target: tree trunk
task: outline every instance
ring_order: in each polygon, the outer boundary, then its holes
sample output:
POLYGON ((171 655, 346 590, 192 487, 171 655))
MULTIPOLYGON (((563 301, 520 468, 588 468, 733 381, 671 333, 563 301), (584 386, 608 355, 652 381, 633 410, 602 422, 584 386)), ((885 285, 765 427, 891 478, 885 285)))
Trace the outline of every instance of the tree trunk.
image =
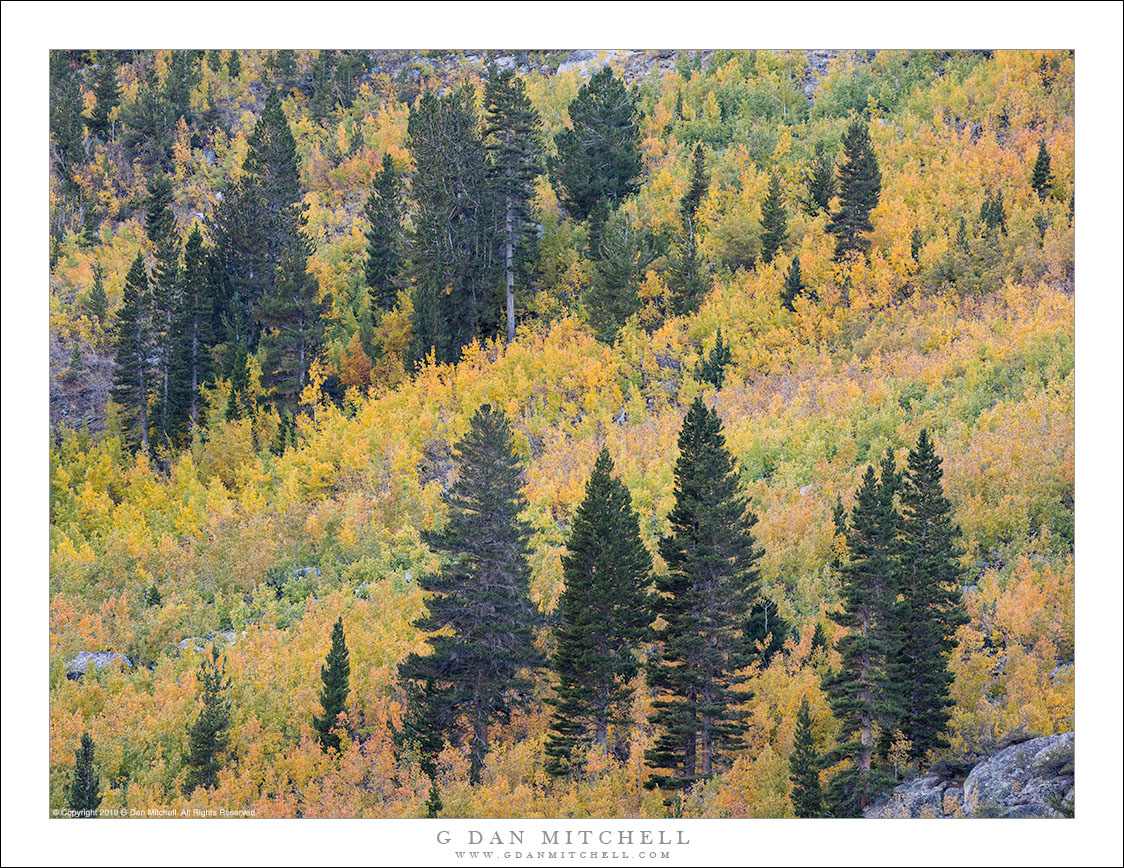
POLYGON ((507 312, 507 340, 509 344, 515 337, 513 253, 514 249, 513 204, 510 195, 507 199, 504 247, 507 312))

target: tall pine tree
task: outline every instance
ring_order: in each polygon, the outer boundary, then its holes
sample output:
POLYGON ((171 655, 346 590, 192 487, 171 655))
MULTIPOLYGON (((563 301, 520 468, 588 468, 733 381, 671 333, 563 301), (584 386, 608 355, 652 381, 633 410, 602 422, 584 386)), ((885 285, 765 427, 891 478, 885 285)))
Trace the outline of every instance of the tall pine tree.
POLYGON ((374 185, 365 207, 365 213, 369 226, 366 234, 367 248, 365 271, 372 317, 391 309, 396 305, 399 272, 402 267, 402 235, 403 201, 402 180, 390 155, 386 152, 383 156, 381 169, 375 177, 374 185))
POLYGON ((590 325, 600 340, 609 344, 615 342, 620 330, 640 306, 639 287, 644 274, 654 255, 648 238, 626 212, 616 212, 609 220, 603 234, 601 258, 594 262, 589 285, 583 297, 590 325))
POLYGON ((955 629, 969 621, 960 596, 963 569, 960 563, 959 528, 953 523, 951 503, 943 495, 941 461, 926 430, 922 430, 915 448, 910 451, 901 488, 901 534, 899 545, 898 601, 894 607, 897 656, 901 675, 897 681, 900 709, 897 727, 911 743, 911 757, 922 760, 930 750, 940 750, 950 746, 945 734, 950 717, 952 677, 948 664, 955 642, 955 629))
POLYGON ((807 195, 804 205, 806 212, 813 217, 822 212, 826 214, 830 209, 830 202, 836 191, 835 167, 833 157, 826 152, 823 142, 816 143, 815 154, 811 168, 805 176, 807 195))
POLYGON ((1044 141, 1040 141, 1038 152, 1032 173, 1031 185, 1040 199, 1044 201, 1052 186, 1054 178, 1051 169, 1051 160, 1044 141))
POLYGON ((549 160, 550 175, 560 202, 571 218, 580 221, 590 220, 590 253, 595 259, 599 252, 601 230, 611 210, 639 188, 642 157, 639 146, 639 113, 634 96, 608 65, 590 77, 567 108, 571 124, 555 137, 557 155, 549 160))
POLYGON ((665 625, 656 635, 662 646, 650 661, 647 680, 654 694, 652 723, 660 734, 646 756, 647 764, 656 771, 644 786, 680 791, 730 765, 732 752, 741 747, 745 723, 738 706, 750 697, 735 690, 739 670, 747 664, 742 627, 759 590, 758 561, 761 555, 751 532, 757 520, 741 493, 734 461, 726 448, 718 415, 697 397, 688 413, 679 437, 679 455, 675 471, 675 504, 669 516, 672 534, 660 541, 660 551, 669 572, 657 578, 653 609, 665 625))
POLYGON ((698 213, 709 187, 709 176, 707 171, 705 150, 699 142, 692 153, 689 187, 679 206, 680 225, 677 235, 676 251, 670 271, 671 285, 674 313, 681 315, 689 314, 697 310, 706 293, 707 287, 699 247, 698 213))
POLYGON ((531 570, 528 562, 530 528, 520 516, 526 505, 522 491, 520 466, 514 454, 511 429, 503 412, 485 405, 472 417, 470 429, 454 450, 460 476, 445 496, 448 517, 441 530, 424 532, 424 540, 445 561, 438 574, 419 577, 419 587, 428 592, 427 614, 416 623, 417 628, 430 634, 430 655, 411 654, 399 669, 399 679, 421 685, 432 681, 435 689, 414 691, 414 704, 407 711, 407 725, 413 732, 440 733, 454 743, 461 743, 467 735, 470 754, 469 781, 479 783, 489 743, 489 729, 494 723, 508 720, 512 707, 532 684, 521 672, 542 666, 541 656, 533 642, 533 631, 540 622, 540 614, 528 595, 531 570))
POLYGON ((115 341, 115 366, 111 395, 115 403, 120 406, 124 434, 130 445, 147 452, 149 447, 149 402, 153 395, 152 346, 149 321, 151 304, 147 273, 142 253, 137 254, 126 277, 123 293, 123 302, 117 313, 115 341))
POLYGON ((526 94, 523 80, 512 70, 499 72, 492 68, 485 90, 485 147, 489 155, 489 180, 496 200, 499 237, 506 296, 507 341, 515 338, 515 285, 517 274, 526 278, 531 246, 535 238, 534 223, 530 211, 534 181, 541 172, 542 151, 540 118, 526 94))
POLYGON ((645 637, 650 620, 646 592, 652 561, 640 537, 639 521, 626 486, 612 475, 613 465, 607 450, 601 450, 576 513, 562 564, 565 586, 559 602, 559 625, 556 632, 557 650, 550 664, 559 680, 546 748, 548 773, 560 776, 583 768, 584 749, 590 745, 607 752, 609 725, 624 722, 631 693, 630 683, 640 669, 635 651, 645 637))
POLYGON ((156 253, 150 283, 152 302, 151 321, 156 363, 156 379, 157 401, 152 425, 156 441, 162 446, 171 446, 174 438, 173 419, 182 409, 182 391, 173 380, 182 372, 175 370, 176 327, 180 314, 180 258, 181 244, 172 207, 172 186, 170 177, 162 173, 154 176, 148 187, 145 224, 146 234, 156 253))
POLYGON ((81 741, 81 745, 75 752, 76 759, 73 777, 67 800, 67 808, 78 818, 96 818, 98 809, 102 800, 100 793, 100 775, 95 762, 95 745, 88 732, 84 732, 81 741))
POLYGON ((324 751, 339 751, 341 744, 338 729, 338 716, 346 710, 346 702, 349 689, 350 663, 341 616, 333 626, 330 649, 321 670, 322 688, 320 698, 322 713, 314 717, 312 723, 317 734, 316 738, 324 751))
POLYGON ((881 191, 881 174, 871 142, 867 125, 860 117, 856 117, 849 126, 843 137, 844 156, 839 169, 839 210, 832 214, 826 229, 836 237, 835 259, 841 260, 853 252, 866 253, 870 243, 866 235, 874 229, 869 216, 879 202, 881 191))
POLYGON ((829 765, 846 761, 829 782, 828 795, 834 816, 857 816, 875 795, 892 783, 892 777, 875 764, 875 737, 878 727, 887 728, 900 714, 888 665, 893 649, 888 615, 896 588, 896 543, 900 519, 893 500, 900 480, 891 462, 884 460, 880 480, 871 465, 866 469, 846 531, 849 560, 842 567, 841 597, 844 611, 830 614, 833 620, 848 630, 835 644, 842 657, 841 669, 827 678, 825 684, 834 716, 841 724, 839 743, 824 761, 829 765))
POLYGON ((799 257, 797 254, 793 259, 786 273, 781 296, 782 304, 789 312, 794 312, 795 299, 802 294, 805 288, 801 270, 799 257))
POLYGON ((87 125, 89 132, 105 141, 111 141, 114 126, 109 116, 120 103, 121 93, 117 77, 117 65, 111 52, 100 52, 98 69, 94 81, 93 91, 95 98, 95 105, 87 125))
POLYGON ((229 701, 224 693, 232 683, 225 673, 225 659, 221 665, 217 647, 212 646, 211 659, 205 655, 201 661, 198 678, 201 683, 203 706, 198 716, 188 729, 189 744, 185 762, 188 768, 184 791, 189 794, 199 787, 210 789, 216 787, 218 773, 222 766, 222 757, 229 741, 229 728, 231 716, 229 701))
POLYGON ((416 278, 414 322, 409 356, 416 366, 431 352, 441 364, 458 360, 463 348, 476 338, 495 334, 499 309, 493 290, 495 233, 494 213, 473 89, 467 84, 439 98, 430 92, 423 95, 411 110, 408 125, 408 145, 416 168, 411 185, 415 205, 412 263, 416 278))
POLYGON ((795 816, 799 818, 816 818, 824 816, 823 796, 819 778, 820 760, 816 750, 809 703, 806 695, 798 712, 793 751, 789 760, 790 780, 793 785, 791 800, 795 816))
POLYGON ((761 232, 761 258, 764 263, 771 263, 786 239, 788 234, 787 215, 783 199, 779 176, 774 172, 771 176, 767 195, 762 205, 761 232))

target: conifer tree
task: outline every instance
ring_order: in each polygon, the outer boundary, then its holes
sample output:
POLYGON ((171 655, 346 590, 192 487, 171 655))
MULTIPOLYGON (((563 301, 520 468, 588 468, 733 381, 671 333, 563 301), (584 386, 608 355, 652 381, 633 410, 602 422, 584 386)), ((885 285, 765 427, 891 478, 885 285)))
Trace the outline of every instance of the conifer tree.
POLYGON ((95 77, 93 89, 95 104, 87 127, 90 133, 105 141, 112 140, 112 123, 109 117, 112 112, 120 103, 121 93, 117 77, 117 66, 111 52, 101 52, 99 67, 95 77))
POLYGON ((211 375, 211 348, 215 345, 214 316, 218 290, 210 266, 210 254, 204 243, 199 224, 195 222, 185 244, 179 319, 176 328, 177 343, 175 368, 177 373, 173 404, 177 411, 173 426, 181 438, 199 422, 199 389, 211 375))
POLYGON ((382 167, 375 177, 374 185, 364 210, 369 226, 366 236, 367 244, 367 258, 365 264, 365 272, 372 315, 392 309, 396 305, 399 273, 402 266, 402 232, 403 202, 401 177, 395 168, 392 158, 387 152, 382 159, 382 167))
POLYGON ((227 68, 228 74, 232 81, 236 81, 241 77, 242 67, 239 50, 233 49, 228 52, 227 59, 227 68))
POLYGON ((485 148, 489 155, 488 175, 497 207, 498 228, 506 293, 507 341, 515 338, 515 284, 517 273, 525 276, 534 238, 534 223, 530 211, 534 181, 541 172, 542 151, 540 118, 526 94, 523 80, 512 70, 499 72, 492 68, 485 90, 485 148))
POLYGON ((817 620, 813 633, 810 650, 813 655, 819 649, 827 649, 827 638, 822 624, 817 620))
POLYGON ((67 808, 78 818, 97 818, 97 810, 101 803, 99 770, 95 764, 95 745, 88 732, 84 732, 81 741, 81 746, 75 752, 75 768, 67 801, 67 808))
POLYGON ((805 288, 802 277, 799 258, 797 254, 793 259, 786 273, 781 297, 784 308, 790 311, 794 311, 795 299, 804 292, 805 288))
POLYGON ((221 757, 227 746, 229 739, 228 729, 231 716, 229 701, 224 693, 232 683, 225 673, 225 659, 221 665, 218 649, 212 645, 210 661, 205 654, 201 660, 198 678, 201 683, 203 707, 198 716, 188 729, 189 744, 185 762, 188 768, 184 791, 189 795, 198 787, 209 789, 216 787, 218 773, 222 766, 221 757))
POLYGON ((646 591, 652 561, 640 537, 639 521, 626 486, 612 476, 613 464, 606 449, 601 450, 575 515, 566 553, 562 561, 565 586, 558 605, 560 623, 556 631, 557 649, 551 664, 558 680, 550 731, 546 743, 547 771, 557 777, 582 768, 586 746, 607 751, 609 726, 625 721, 631 690, 629 684, 640 669, 634 653, 645 636, 649 623, 646 591))
POLYGON ((561 131, 555 138, 557 155, 549 160, 550 176, 561 204, 572 219, 580 221, 590 220, 590 252, 593 259, 598 255, 601 229, 611 210, 639 188, 642 157, 639 147, 639 115, 634 96, 608 65, 591 77, 570 103, 568 110, 571 126, 561 131))
POLYGON ((943 494, 941 461, 926 430, 922 430, 915 448, 910 451, 900 494, 902 506, 898 592, 899 602, 895 604, 896 655, 900 664, 900 676, 897 682, 901 712, 896 726, 912 744, 911 757, 922 760, 928 751, 946 748, 950 745, 945 737, 952 701, 950 697, 953 677, 947 665, 955 643, 955 629, 968 621, 960 595, 963 571, 960 561, 959 529, 952 521, 952 506, 943 494))
POLYGON ((919 227, 914 226, 911 236, 911 257, 915 262, 919 262, 919 256, 923 246, 923 238, 919 227))
POLYGON ((617 212, 610 219, 604 231, 601 257, 594 263, 589 286, 584 295, 584 301, 590 325, 600 340, 609 344, 615 341, 620 330, 639 307, 639 287, 644 274, 653 257, 650 241, 634 224, 631 217, 623 212, 617 212))
POLYGON ((814 157, 811 169, 805 176, 805 180, 807 187, 807 198, 804 204, 805 210, 813 217, 822 212, 827 213, 830 209, 830 200, 834 197, 836 190, 835 165, 833 157, 826 153, 823 142, 821 141, 816 144, 814 157))
POLYGON ((806 695, 798 712, 793 751, 789 760, 790 780, 793 785, 791 800, 795 816, 799 818, 816 818, 824 816, 823 797, 819 778, 820 760, 816 750, 809 703, 806 695))
POLYGON ((742 627, 760 588, 757 565, 760 554, 751 531, 757 520, 740 492, 737 470, 725 444, 717 414, 696 397, 681 430, 675 476, 675 504, 669 516, 672 534, 660 541, 660 551, 669 572, 657 578, 652 610, 666 625, 655 636, 662 646, 649 662, 648 683, 654 695, 652 723, 660 733, 646 756, 647 764, 656 771, 644 786, 676 792, 729 766, 732 752, 741 747, 745 719, 738 707, 749 695, 736 692, 737 671, 747 664, 742 627))
POLYGON ((349 690, 349 680, 350 672, 349 653, 346 643, 341 616, 333 626, 330 649, 325 662, 321 669, 321 678, 323 685, 320 696, 322 711, 321 715, 314 717, 312 724, 317 733, 316 738, 324 751, 339 751, 341 743, 338 731, 338 716, 346 710, 346 701, 349 690))
POLYGON ((78 190, 73 176, 76 169, 87 161, 83 138, 85 129, 82 100, 77 73, 71 68, 67 51, 52 51, 50 55, 50 96, 49 131, 58 173, 63 182, 64 189, 73 192, 78 190))
POLYGON ((832 620, 849 630, 835 642, 842 659, 840 671, 826 679, 825 688, 831 701, 832 711, 841 726, 838 745, 826 758, 827 765, 849 760, 831 779, 827 793, 835 816, 858 816, 874 796, 892 783, 892 777, 874 763, 876 727, 894 723, 900 713, 888 663, 893 650, 888 614, 897 588, 895 554, 900 517, 893 501, 900 481, 889 456, 882 463, 881 479, 876 478, 873 466, 868 466, 852 509, 847 534, 849 561, 842 566, 842 612, 831 613, 832 620))
POLYGON ((767 196, 762 205, 761 231, 761 258, 765 264, 771 263, 786 239, 788 234, 787 213, 784 205, 779 176, 774 172, 771 177, 767 196))
POLYGON ((157 404, 153 422, 157 443, 169 444, 174 436, 172 420, 182 406, 175 406, 179 383, 172 382, 179 372, 174 369, 175 345, 177 341, 176 328, 180 315, 180 240, 172 207, 172 187, 170 178, 162 173, 154 176, 148 187, 145 223, 146 235, 155 249, 155 259, 150 282, 152 302, 151 322, 156 361, 157 404))
POLYGON ((1040 199, 1044 201, 1053 184, 1054 177, 1051 171, 1051 160, 1044 141, 1040 141, 1039 148, 1032 174, 1031 185, 1040 199))
POLYGON ((836 237, 835 259, 840 261, 853 252, 866 253, 870 243, 866 235, 874 229, 869 216, 879 202, 881 191, 881 174, 866 123, 858 116, 851 123, 843 137, 844 156, 839 169, 839 210, 832 214, 826 229, 836 237))
POLYGON ((448 518, 440 530, 424 532, 424 541, 444 559, 438 574, 419 577, 419 587, 433 595, 426 600, 428 613, 414 625, 429 635, 430 655, 411 654, 399 668, 399 679, 421 685, 432 680, 435 690, 414 692, 415 704, 407 710, 408 726, 415 732, 440 732, 455 744, 468 738, 470 757, 469 781, 478 784, 488 749, 490 725, 508 720, 512 707, 532 685, 522 672, 542 666, 541 656, 533 644, 533 631, 540 622, 540 614, 528 595, 531 570, 528 562, 530 527, 520 516, 526 505, 521 486, 521 468, 512 451, 512 432, 503 412, 485 405, 473 416, 469 431, 454 450, 460 476, 445 496, 448 518))
POLYGON ((411 339, 410 359, 415 366, 431 352, 440 363, 456 362, 465 346, 478 337, 495 334, 500 307, 493 291, 495 234, 494 214, 473 90, 468 84, 439 98, 427 91, 411 110, 408 125, 408 145, 416 167, 411 186, 415 206, 412 263, 416 277, 414 327, 411 339))
POLYGON ((154 385, 151 367, 152 349, 149 320, 151 306, 147 272, 142 254, 138 253, 126 277, 122 304, 118 311, 115 338, 115 367, 111 396, 121 408, 123 430, 130 445, 137 446, 147 452, 149 447, 149 430, 148 407, 154 385))
POLYGON ((108 298, 104 286, 105 270, 100 264, 95 264, 93 271, 93 284, 85 305, 88 315, 96 318, 103 329, 107 326, 108 306, 108 298))
POLYGON ((705 150, 700 142, 695 148, 692 155, 689 187, 682 200, 679 207, 680 225, 676 241, 676 249, 670 272, 673 307, 675 313, 681 315, 688 314, 697 310, 707 290, 699 248, 698 213, 709 187, 709 176, 707 172, 705 150))
POLYGON ((731 344, 723 339, 720 327, 716 334, 715 343, 706 359, 699 362, 695 372, 696 378, 703 382, 710 383, 716 389, 721 389, 724 383, 725 369, 732 361, 731 344))

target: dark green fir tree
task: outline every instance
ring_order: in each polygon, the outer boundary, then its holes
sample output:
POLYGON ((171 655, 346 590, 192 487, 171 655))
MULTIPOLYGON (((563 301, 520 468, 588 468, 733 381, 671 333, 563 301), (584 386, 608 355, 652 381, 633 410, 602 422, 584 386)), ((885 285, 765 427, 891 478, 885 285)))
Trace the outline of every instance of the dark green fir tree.
POLYGON ((632 692, 630 683, 640 669, 636 651, 646 635, 650 620, 646 596, 652 560, 640 537, 639 521, 626 486, 612 475, 613 465, 607 450, 601 451, 575 515, 562 564, 565 586, 558 605, 557 650, 550 664, 558 680, 556 699, 548 700, 554 707, 546 748, 546 770, 556 777, 583 770, 585 749, 608 750, 609 726, 625 723, 632 692))
POLYGON ((313 718, 312 725, 316 733, 316 738, 324 751, 340 751, 340 742, 338 716, 346 711, 346 702, 349 691, 350 661, 341 616, 333 626, 330 649, 321 670, 322 687, 320 697, 322 711, 320 715, 313 718))
POLYGON ((142 253, 138 253, 126 277, 123 293, 123 302, 117 313, 115 340, 115 366, 111 396, 121 410, 123 432, 128 443, 147 452, 149 447, 149 426, 148 409, 155 385, 151 362, 153 354, 149 320, 151 304, 147 273, 142 253))
POLYGON ((484 139, 489 158, 488 174, 497 209, 498 231, 506 296, 507 341, 515 338, 515 288, 517 277, 526 280, 535 236, 531 207, 535 180, 542 171, 541 121, 526 92, 523 80, 512 70, 500 72, 492 68, 485 90, 485 116, 484 139))
POLYGON ((589 242, 590 256, 595 259, 599 254, 601 229, 610 212, 626 198, 638 190, 643 157, 639 147, 639 113, 634 96, 609 66, 604 66, 583 85, 568 107, 571 124, 555 137, 556 155, 549 160, 550 177, 563 207, 571 218, 580 221, 591 220, 589 242))
POLYGON ((95 745, 88 732, 84 732, 81 741, 81 745, 75 752, 76 757, 75 768, 67 801, 67 808, 78 818, 97 818, 97 810, 101 803, 99 770, 95 763, 95 745))
POLYGON ((782 305, 792 313, 795 309, 795 299, 804 293, 805 288, 801 271, 799 256, 797 254, 793 259, 786 273, 781 296, 782 305))
POLYGON ((878 204, 881 192, 881 174, 866 122, 856 116, 843 136, 843 160, 839 167, 839 210, 831 215, 826 230, 836 237, 835 259, 840 261, 853 252, 865 254, 870 244, 867 234, 873 230, 870 214, 878 204))
POLYGON ((919 256, 923 248, 923 237, 920 228, 915 226, 911 235, 911 257, 915 263, 919 261, 919 256))
POLYGON ((111 51, 100 52, 98 68, 94 80, 93 91, 95 98, 95 104, 87 127, 90 133, 105 141, 112 141, 114 123, 110 119, 111 112, 120 104, 121 93, 117 77, 117 65, 111 51))
POLYGON ((951 504, 943 494, 941 461, 926 430, 922 430, 915 448, 910 451, 901 486, 901 535, 899 541, 898 601, 894 608, 896 641, 895 652, 901 670, 897 682, 901 711, 897 727, 911 743, 911 758, 923 759, 929 751, 948 748, 946 732, 950 716, 953 677, 948 662, 956 643, 955 630, 968 621, 960 591, 964 571, 960 562, 959 529, 953 522, 951 504))
POLYGON ((836 191, 836 184, 834 158, 826 152, 823 142, 816 143, 814 160, 810 169, 805 176, 807 188, 807 197, 804 203, 804 208, 809 215, 814 216, 820 213, 827 213, 830 209, 830 202, 836 191))
POLYGON ((698 213, 709 188, 709 178, 704 147, 699 142, 692 153, 689 188, 681 201, 679 210, 680 224, 676 239, 676 248, 672 258, 669 273, 673 312, 679 315, 689 314, 697 310, 706 294, 708 288, 699 247, 698 213))
POLYGON ((509 720, 511 710, 533 687, 526 673, 541 666, 543 661, 532 639, 542 617, 529 595, 531 569, 528 561, 530 527, 519 515, 525 509, 520 464, 513 453, 512 431, 503 412, 485 405, 472 418, 469 431, 454 450, 459 476, 446 495, 447 518, 440 530, 424 532, 424 541, 442 557, 443 565, 436 574, 419 576, 419 587, 427 593, 427 614, 416 623, 417 628, 429 634, 430 654, 411 654, 399 668, 399 679, 419 686, 432 681, 435 689, 414 691, 415 703, 407 708, 407 727, 416 732, 437 732, 456 745, 467 739, 470 755, 469 777, 472 784, 479 783, 489 745, 489 729, 493 724, 509 720))
POLYGON ((229 741, 228 729, 231 721, 231 712, 228 698, 225 693, 232 683, 225 673, 225 660, 220 661, 218 649, 212 645, 210 660, 205 654, 201 661, 198 676, 202 689, 203 706, 198 716, 188 729, 189 745, 185 761, 187 768, 185 791, 188 795, 198 787, 212 790, 217 784, 218 774, 223 765, 222 760, 229 741))
POLYGON ((697 364, 695 375, 698 380, 713 385, 715 389, 721 389, 724 383, 725 373, 726 368, 732 363, 732 355, 730 342, 724 340, 720 327, 716 334, 715 343, 708 356, 697 364))
POLYGON ((627 213, 618 210, 609 220, 603 232, 601 257, 594 262, 590 282, 583 299, 589 322, 598 338, 608 344, 613 343, 626 322, 639 308, 639 288, 645 272, 653 257, 650 241, 627 213))
POLYGON ((819 777, 820 769, 820 758, 816 750, 809 702, 805 695, 798 713, 793 752, 789 759, 790 779, 793 786, 791 798, 794 813, 797 818, 817 818, 825 816, 822 791, 819 777))
POLYGON ((1051 160, 1044 141, 1040 141, 1039 147, 1031 178, 1031 185, 1040 199, 1044 201, 1053 184, 1054 177, 1051 171, 1051 160))
POLYGON ((93 271, 93 283, 85 304, 86 310, 89 316, 98 320, 99 325, 103 328, 107 326, 108 306, 108 299, 105 289, 105 269, 99 264, 95 264, 93 271))
POLYGON ((842 577, 840 593, 844 611, 831 614, 831 619, 848 630, 835 644, 842 657, 841 670, 828 676, 824 685, 840 730, 837 747, 825 758, 825 765, 842 764, 828 783, 828 799, 834 816, 858 816, 874 796, 892 784, 893 777, 875 763, 876 730, 896 721, 900 713, 888 665, 893 649, 888 615, 896 585, 896 543, 900 521, 894 500, 899 478, 892 465, 884 461, 881 481, 868 465, 852 509, 847 534, 848 560, 841 568, 842 577))
POLYGON ((365 207, 365 215, 369 224, 366 236, 367 256, 364 268, 372 316, 393 309, 397 301, 399 271, 402 267, 402 223, 404 206, 401 175, 396 169, 389 153, 383 155, 381 170, 375 176, 374 185, 365 207))
POLYGON ((761 258, 764 263, 771 263, 783 245, 788 236, 787 213, 784 203, 779 176, 774 172, 770 178, 768 193, 762 205, 761 230, 761 258))
POLYGON ((785 641, 790 631, 790 625, 781 615, 775 602, 766 596, 753 603, 743 628, 743 640, 745 644, 745 654, 748 661, 757 661, 763 670, 778 652, 783 650, 785 641))
POLYGON ((696 398, 688 413, 679 437, 679 455, 675 471, 675 504, 669 516, 671 534, 660 541, 660 551, 669 571, 656 579, 653 609, 665 626, 654 635, 660 646, 649 662, 647 678, 654 697, 651 723, 658 733, 652 748, 646 752, 646 763, 655 772, 644 785, 675 793, 730 766, 734 752, 743 746, 744 715, 739 707, 750 695, 734 690, 739 681, 738 671, 747 664, 742 630, 752 602, 759 597, 758 561, 762 553, 757 547, 752 533, 756 520, 741 492, 735 464, 725 445, 718 414, 696 398))

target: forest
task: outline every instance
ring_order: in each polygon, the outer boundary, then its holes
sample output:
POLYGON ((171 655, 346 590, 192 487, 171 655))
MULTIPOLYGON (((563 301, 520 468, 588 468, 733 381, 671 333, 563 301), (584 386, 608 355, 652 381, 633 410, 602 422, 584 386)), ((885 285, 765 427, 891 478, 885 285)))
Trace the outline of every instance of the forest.
POLYGON ((926 773, 960 777, 980 758, 1024 739, 1075 731, 1074 547, 1074 56, 1072 51, 443 51, 75 50, 50 52, 49 811, 89 817, 107 809, 247 811, 258 817, 856 817, 896 785, 926 773))

